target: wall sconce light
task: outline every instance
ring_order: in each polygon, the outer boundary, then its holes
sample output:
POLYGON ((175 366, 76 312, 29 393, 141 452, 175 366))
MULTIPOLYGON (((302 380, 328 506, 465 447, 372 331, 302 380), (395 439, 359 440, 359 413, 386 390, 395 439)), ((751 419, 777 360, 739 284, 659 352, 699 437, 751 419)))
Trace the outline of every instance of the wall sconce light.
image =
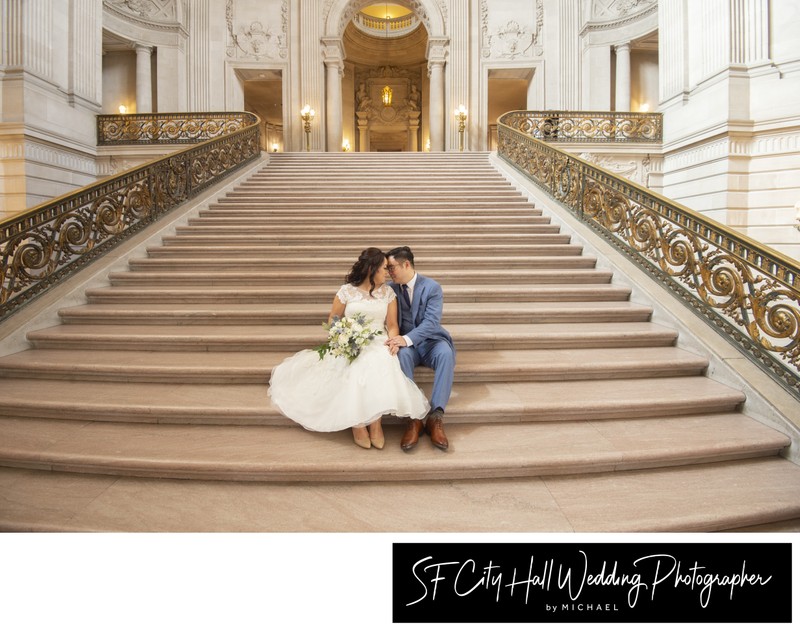
POLYGON ((430 139, 429 137, 426 141, 425 146, 425 151, 430 152, 431 145, 430 143, 430 139))
POLYGON ((459 151, 464 151, 464 143, 465 125, 467 118, 467 111, 464 105, 462 104, 453 112, 459 124, 458 133, 459 131, 459 151))
POLYGON ((641 105, 640 103, 639 111, 643 113, 646 113, 650 111, 650 108, 649 103, 642 103, 641 105))
POLYGON ((382 90, 382 94, 381 98, 384 106, 386 107, 391 106, 393 93, 392 89, 387 85, 382 90))
POLYGON ((273 143, 272 146, 272 151, 273 153, 278 152, 278 149, 279 147, 277 143, 273 143))
POLYGON ((307 103, 302 109, 300 113, 302 119, 304 124, 304 129, 306 136, 306 151, 309 152, 310 150, 310 140, 311 122, 315 116, 315 112, 307 103))
POLYGON ((118 109, 119 109, 119 113, 123 115, 126 114, 127 114, 127 107, 124 105, 120 105, 118 109))
POLYGON ((345 152, 349 152, 351 148, 349 141, 350 140, 345 139, 342 146, 342 150, 345 152))

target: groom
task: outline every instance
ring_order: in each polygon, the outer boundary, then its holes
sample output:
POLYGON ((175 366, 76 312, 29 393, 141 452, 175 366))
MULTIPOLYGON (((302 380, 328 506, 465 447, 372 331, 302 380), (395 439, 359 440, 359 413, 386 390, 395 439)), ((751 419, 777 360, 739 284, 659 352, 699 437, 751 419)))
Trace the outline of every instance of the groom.
POLYGON ((430 412, 425 423, 418 419, 409 419, 400 447, 405 451, 412 449, 418 442, 420 432, 425 428, 435 446, 443 450, 448 449, 449 445, 443 426, 444 411, 449 399, 454 378, 455 351, 450 334, 441 325, 443 302, 443 291, 436 281, 416 273, 413 254, 407 246, 391 249, 387 254, 389 272, 393 281, 390 285, 397 295, 400 335, 391 338, 385 343, 397 352, 403 372, 409 379, 414 380, 414 368, 420 364, 434 369, 434 379, 430 412))

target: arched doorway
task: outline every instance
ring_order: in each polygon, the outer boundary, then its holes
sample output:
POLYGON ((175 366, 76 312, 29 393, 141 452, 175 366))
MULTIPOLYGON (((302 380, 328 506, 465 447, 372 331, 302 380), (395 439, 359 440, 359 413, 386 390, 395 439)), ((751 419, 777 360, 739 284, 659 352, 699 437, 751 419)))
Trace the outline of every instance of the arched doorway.
POLYGON ((343 90, 343 111, 353 115, 343 117, 343 134, 345 138, 352 135, 354 151, 420 151, 426 146, 428 96, 427 57, 428 34, 418 17, 409 9, 400 5, 386 3, 369 5, 359 11, 345 29, 343 39, 346 56, 343 90))
POLYGON ((439 6, 431 0, 414 1, 397 0, 393 3, 380 3, 368 0, 337 0, 326 17, 326 36, 322 39, 327 47, 328 150, 335 150, 332 145, 340 135, 343 151, 439 151, 444 149, 444 66, 448 39, 443 36, 443 21, 439 6), (331 80, 335 67, 341 76, 340 96, 332 92, 338 87, 331 80), (336 60, 336 49, 341 50, 341 57, 336 60))

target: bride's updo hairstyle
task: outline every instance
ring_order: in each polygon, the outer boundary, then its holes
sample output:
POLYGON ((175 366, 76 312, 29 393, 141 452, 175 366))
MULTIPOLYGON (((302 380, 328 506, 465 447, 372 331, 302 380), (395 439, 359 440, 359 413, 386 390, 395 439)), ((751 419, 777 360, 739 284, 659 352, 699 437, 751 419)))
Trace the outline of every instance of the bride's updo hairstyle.
POLYGON ((382 250, 373 247, 363 250, 358 259, 345 279, 345 282, 357 287, 368 278, 370 281, 370 296, 375 288, 374 278, 377 271, 385 265, 386 256, 382 250))

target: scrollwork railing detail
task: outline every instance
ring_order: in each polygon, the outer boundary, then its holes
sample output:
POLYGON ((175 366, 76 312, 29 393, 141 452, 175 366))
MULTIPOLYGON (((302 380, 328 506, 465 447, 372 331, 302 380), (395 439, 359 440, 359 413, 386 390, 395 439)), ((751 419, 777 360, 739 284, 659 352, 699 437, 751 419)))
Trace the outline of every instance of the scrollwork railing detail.
POLYGON ((523 133, 548 142, 615 143, 660 143, 662 139, 663 126, 661 113, 566 111, 516 111, 504 115, 504 124, 523 133))
POLYGON ((260 156, 259 119, 253 115, 253 123, 228 135, 206 141, 162 159, 149 162, 38 206, 18 216, 0 223, 0 321, 46 290, 188 199, 260 156))
POLYGON ((228 135, 255 123, 257 119, 253 114, 244 112, 205 112, 201 113, 163 113, 112 115, 97 115, 97 146, 155 144, 192 144, 228 135))
POLYGON ((498 155, 538 185, 693 308, 796 396, 800 399, 800 272, 797 262, 692 210, 522 132, 505 120, 521 121, 524 113, 514 112, 500 118, 498 128, 498 155))

